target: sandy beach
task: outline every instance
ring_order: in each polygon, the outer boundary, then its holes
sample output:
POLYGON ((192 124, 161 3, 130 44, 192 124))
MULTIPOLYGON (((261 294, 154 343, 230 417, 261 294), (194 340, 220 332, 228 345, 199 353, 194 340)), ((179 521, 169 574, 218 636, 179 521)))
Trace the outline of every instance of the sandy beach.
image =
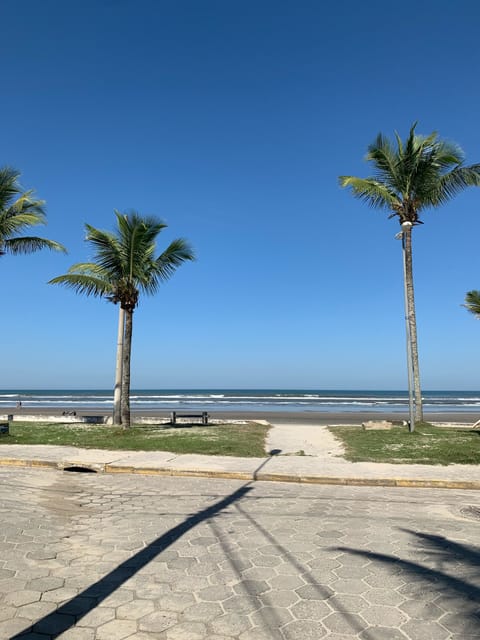
MULTIPOLYGON (((208 411, 211 420, 265 420, 271 423, 278 424, 333 425, 360 424, 369 420, 408 420, 408 413, 394 412, 387 413, 360 411, 348 412, 282 411, 214 411, 208 411)), ((432 422, 454 423, 472 425, 480 418, 480 412, 467 411, 457 412, 450 411, 448 412, 431 412, 425 413, 425 421, 432 422)), ((38 409, 26 407, 21 409, 13 408, 4 410, 5 414, 13 414, 17 420, 23 415, 47 416, 62 415, 62 410, 57 408, 46 408, 38 409)), ((132 421, 139 417, 156 417, 166 421, 170 416, 170 411, 161 409, 151 410, 142 409, 141 411, 132 411, 132 421)), ((104 415, 97 409, 82 409, 77 411, 77 415, 104 415)))

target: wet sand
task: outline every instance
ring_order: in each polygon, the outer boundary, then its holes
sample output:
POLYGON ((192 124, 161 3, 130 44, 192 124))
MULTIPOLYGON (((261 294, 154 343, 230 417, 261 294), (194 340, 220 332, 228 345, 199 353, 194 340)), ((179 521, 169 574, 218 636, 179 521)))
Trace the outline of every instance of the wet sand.
MULTIPOLYGON (((360 424, 369 420, 408 420, 408 412, 325 412, 305 411, 301 412, 289 411, 280 411, 276 412, 268 411, 214 411, 207 411, 211 420, 264 420, 276 424, 337 425, 360 424)), ((425 412, 425 420, 429 422, 437 422, 467 424, 472 425, 480 418, 480 412, 425 412)), ((38 409, 25 407, 21 409, 13 408, 3 410, 5 414, 13 414, 18 420, 22 415, 51 416, 62 415, 62 410, 57 408, 44 408, 38 409)), ((132 422, 138 417, 157 417, 163 420, 169 420, 171 411, 158 409, 156 410, 146 410, 132 411, 132 422)), ((111 415, 111 412, 106 413, 93 408, 76 410, 76 416, 111 415)), ((187 413, 197 413, 193 409, 187 413)), ((188 412, 177 411, 179 414, 188 412)))

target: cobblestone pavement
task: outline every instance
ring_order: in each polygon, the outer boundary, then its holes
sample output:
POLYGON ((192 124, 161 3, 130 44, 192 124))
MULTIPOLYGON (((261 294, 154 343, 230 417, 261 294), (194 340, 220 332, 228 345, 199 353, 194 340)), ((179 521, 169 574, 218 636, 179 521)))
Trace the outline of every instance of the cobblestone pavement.
POLYGON ((43 470, 0 468, 0 639, 61 640, 315 640, 326 637, 330 640, 471 640, 480 638, 480 492, 468 491, 319 486, 172 477, 86 474, 43 470))

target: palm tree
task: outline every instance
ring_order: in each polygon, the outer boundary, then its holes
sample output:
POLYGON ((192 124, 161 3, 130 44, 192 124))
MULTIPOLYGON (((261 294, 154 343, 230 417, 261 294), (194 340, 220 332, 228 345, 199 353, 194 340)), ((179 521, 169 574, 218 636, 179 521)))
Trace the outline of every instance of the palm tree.
POLYGON ((455 144, 439 139, 436 132, 426 136, 415 134, 416 123, 414 123, 405 142, 395 133, 395 144, 380 133, 368 149, 366 160, 372 163, 375 171, 373 177, 363 178, 343 175, 339 179, 341 186, 350 188, 353 196, 364 201, 372 207, 389 211, 392 217, 396 217, 401 225, 405 249, 405 280, 407 295, 407 316, 410 335, 416 411, 416 420, 423 421, 423 412, 419 368, 412 263, 412 227, 422 223, 420 216, 426 209, 438 207, 448 201, 469 186, 480 186, 480 164, 463 166, 464 156, 463 151, 455 144))
POLYGON ((169 279, 180 265, 186 261, 194 259, 194 254, 189 244, 183 239, 175 239, 160 256, 155 257, 156 239, 158 235, 167 225, 154 217, 143 217, 133 211, 125 214, 115 211, 117 222, 116 232, 103 231, 86 224, 87 235, 86 240, 94 247, 94 258, 92 262, 74 264, 66 274, 52 279, 50 283, 64 285, 79 293, 101 297, 120 305, 114 404, 114 424, 121 424, 125 428, 130 427, 130 367, 133 321, 133 313, 138 304, 140 293, 151 294, 156 293, 161 283, 169 279))
POLYGON ((480 319, 480 291, 476 290, 471 291, 467 292, 464 306, 475 316, 480 319))
POLYGON ((41 224, 46 224, 46 218, 44 208, 44 201, 36 200, 32 190, 24 191, 18 183, 19 172, 9 167, 2 167, 0 171, 0 256, 9 253, 13 255, 32 253, 45 248, 65 252, 65 248, 60 244, 54 241, 34 236, 21 236, 20 234, 31 227, 41 224))

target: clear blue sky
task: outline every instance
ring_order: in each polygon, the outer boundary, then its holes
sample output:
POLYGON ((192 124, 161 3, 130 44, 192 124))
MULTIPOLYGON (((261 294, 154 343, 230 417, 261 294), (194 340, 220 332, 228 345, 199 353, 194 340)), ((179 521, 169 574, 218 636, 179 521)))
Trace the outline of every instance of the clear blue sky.
MULTIPOLYGON (((380 130, 390 136, 396 128, 404 138, 415 119, 420 133, 437 132, 463 146, 467 163, 480 162, 480 99, 478 30, 480 6, 476 0, 375 1, 326 3, 315 0, 5 0, 2 4, 2 146, 0 164, 10 164, 22 171, 22 183, 47 201, 48 227, 37 231, 66 244, 69 256, 45 253, 0 259, 2 290, 0 388, 110 388, 113 382, 117 308, 101 300, 86 298, 45 283, 75 262, 90 258, 84 239, 84 222, 103 228, 113 228, 113 208, 158 215, 170 225, 160 238, 160 249, 177 236, 189 238, 199 261, 183 266, 155 298, 143 298, 135 314, 132 386, 137 388, 242 387, 401 389, 406 387, 401 247, 397 240, 398 222, 366 207, 337 185, 338 174, 369 175, 365 149, 380 130)), ((414 264, 422 380, 425 389, 479 389, 480 323, 461 307, 467 289, 479 288, 480 189, 471 189, 438 211, 428 211, 414 234, 414 264)))

